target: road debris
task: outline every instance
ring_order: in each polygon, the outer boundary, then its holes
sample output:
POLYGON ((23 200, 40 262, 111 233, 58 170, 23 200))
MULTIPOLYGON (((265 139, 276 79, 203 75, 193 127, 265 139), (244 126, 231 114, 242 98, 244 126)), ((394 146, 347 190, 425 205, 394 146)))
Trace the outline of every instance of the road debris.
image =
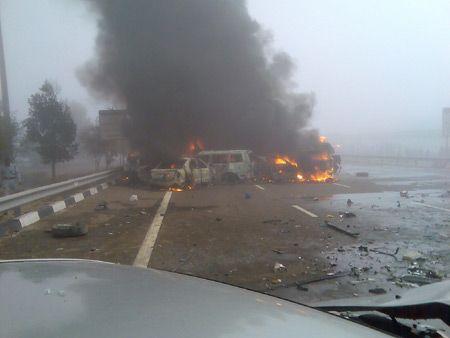
POLYGON ((368 289, 369 293, 375 294, 377 295, 386 294, 387 291, 385 289, 381 288, 374 288, 372 289, 368 289))
POLYGON ((327 280, 330 280, 347 276, 349 275, 348 271, 347 273, 343 273, 331 275, 328 275, 313 279, 304 281, 298 281, 293 284, 296 285, 297 288, 302 287, 309 284, 327 280))
POLYGON ((350 199, 347 199, 347 206, 350 207, 355 203, 350 199))
POLYGON ((369 173, 367 172, 356 172, 356 177, 368 177, 369 175, 369 173))
POLYGON ((340 218, 350 218, 357 217, 355 216, 357 215, 352 212, 340 212, 338 213, 340 218))
POLYGON ((244 197, 246 199, 250 199, 251 198, 251 194, 249 192, 245 192, 244 197))
POLYGON ((53 236, 54 237, 58 238, 69 237, 76 237, 86 235, 88 231, 87 226, 79 222, 74 223, 76 224, 57 224, 53 226, 51 232, 53 236))
POLYGON ((337 231, 343 233, 347 235, 355 238, 356 237, 360 234, 359 233, 347 231, 348 230, 343 229, 328 221, 325 221, 325 224, 331 228, 332 228, 337 231))
POLYGON ((284 251, 277 249, 272 249, 272 251, 278 254, 284 254, 284 251))
POLYGON ((101 201, 103 202, 98 203, 94 209, 96 211, 100 211, 109 209, 108 208, 108 206, 106 201, 101 201))
POLYGON ((396 255, 398 253, 399 249, 399 248, 398 246, 394 254, 382 251, 375 249, 370 249, 370 251, 375 253, 380 254, 387 255, 393 257, 397 262, 398 260, 398 259, 396 255))
POLYGON ((415 261, 419 259, 423 258, 421 253, 417 251, 412 250, 408 250, 403 254, 402 259, 402 260, 407 261, 415 261))
POLYGON ((408 191, 400 191, 400 197, 406 198, 410 198, 409 197, 408 191))
POLYGON ((129 198, 129 202, 133 202, 138 201, 138 196, 136 194, 132 194, 129 198))
POLYGON ((404 282, 416 284, 420 286, 430 284, 438 281, 441 279, 435 280, 431 279, 424 276, 416 275, 403 275, 400 280, 404 282))
POLYGON ((273 268, 274 272, 283 272, 287 271, 287 267, 282 264, 278 262, 275 263, 273 268))

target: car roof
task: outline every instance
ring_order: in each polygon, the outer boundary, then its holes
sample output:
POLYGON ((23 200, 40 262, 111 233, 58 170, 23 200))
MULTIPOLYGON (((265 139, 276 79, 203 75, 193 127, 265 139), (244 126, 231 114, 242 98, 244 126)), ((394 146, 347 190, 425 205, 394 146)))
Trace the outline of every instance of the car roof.
POLYGON ((205 151, 201 151, 197 154, 199 155, 203 155, 218 154, 224 154, 235 153, 252 152, 249 150, 209 150, 205 151))

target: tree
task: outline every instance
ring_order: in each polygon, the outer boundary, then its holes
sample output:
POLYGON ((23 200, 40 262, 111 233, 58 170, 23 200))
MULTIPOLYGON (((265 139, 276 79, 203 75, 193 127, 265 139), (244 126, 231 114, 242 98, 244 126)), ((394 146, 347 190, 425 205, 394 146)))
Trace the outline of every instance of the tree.
POLYGON ((107 155, 107 143, 101 138, 99 125, 97 123, 96 125, 92 125, 88 127, 84 128, 80 134, 80 141, 83 148, 94 160, 95 166, 95 170, 98 170, 102 157, 107 155))
POLYGON ((43 162, 51 165, 52 179, 55 179, 57 163, 70 160, 76 155, 78 146, 75 141, 76 135, 76 126, 71 116, 69 108, 67 104, 59 100, 54 88, 49 81, 45 81, 38 92, 32 95, 28 100, 29 106, 29 116, 25 121, 25 125, 28 139, 36 144, 36 150, 39 154, 43 162))
POLYGON ((0 115, 0 166, 6 158, 12 159, 13 157, 14 149, 13 144, 18 132, 18 124, 14 118, 15 117, 10 117, 6 115, 0 115))

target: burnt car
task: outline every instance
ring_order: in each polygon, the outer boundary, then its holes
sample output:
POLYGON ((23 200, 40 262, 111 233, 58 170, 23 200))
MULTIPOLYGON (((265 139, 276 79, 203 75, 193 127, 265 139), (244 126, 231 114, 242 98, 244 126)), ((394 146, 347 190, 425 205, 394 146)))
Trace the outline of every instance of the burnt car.
POLYGON ((183 157, 178 159, 170 161, 162 161, 155 167, 146 166, 139 169, 138 176, 141 181, 148 183, 153 186, 168 188, 173 187, 183 188, 189 186, 193 186, 197 184, 206 184, 211 182, 212 173, 209 167, 205 162, 200 159, 189 157, 183 157))

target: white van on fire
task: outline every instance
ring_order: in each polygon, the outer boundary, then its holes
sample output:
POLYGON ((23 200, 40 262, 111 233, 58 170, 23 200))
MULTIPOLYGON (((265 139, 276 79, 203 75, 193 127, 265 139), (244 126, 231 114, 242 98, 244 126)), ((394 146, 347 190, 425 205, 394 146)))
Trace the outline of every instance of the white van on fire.
POLYGON ((222 181, 230 183, 236 183, 241 180, 252 179, 254 176, 254 166, 252 160, 252 151, 248 150, 210 150, 199 152, 197 156, 208 164, 213 169, 214 175, 216 181, 222 181))

